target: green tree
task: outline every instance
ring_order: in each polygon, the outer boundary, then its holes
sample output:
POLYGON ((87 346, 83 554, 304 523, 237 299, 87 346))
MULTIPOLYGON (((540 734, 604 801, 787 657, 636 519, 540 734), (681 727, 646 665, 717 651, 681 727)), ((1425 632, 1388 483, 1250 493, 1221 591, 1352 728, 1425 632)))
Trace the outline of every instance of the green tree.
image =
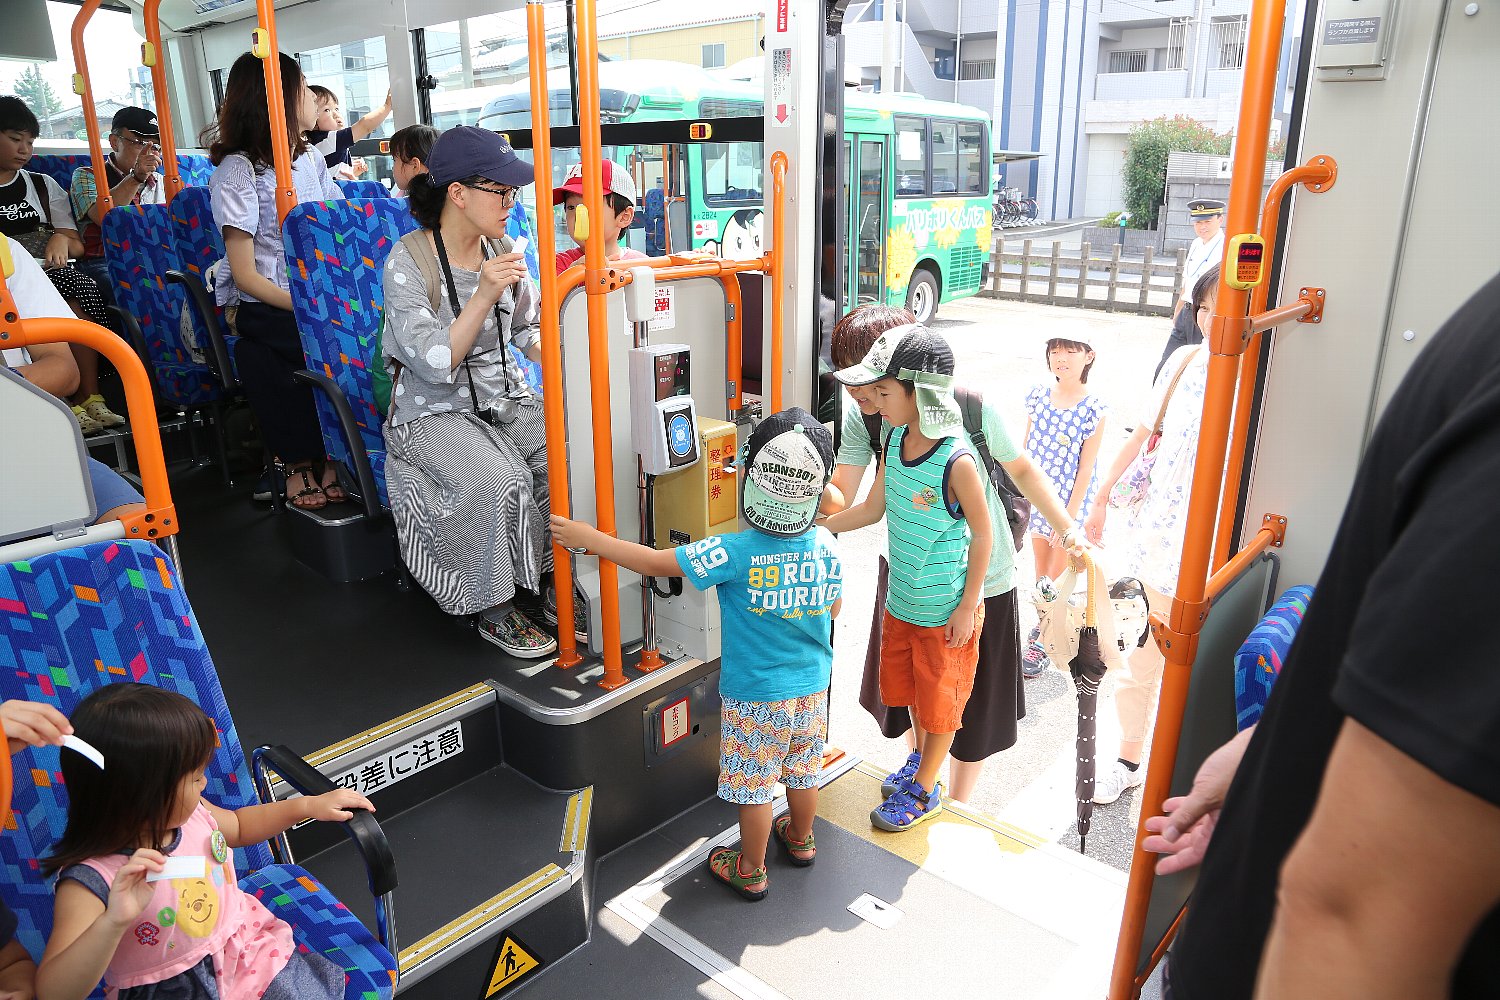
POLYGON ((33 63, 22 71, 16 82, 14 89, 16 94, 27 104, 36 115, 43 128, 43 136, 51 136, 50 124, 52 116, 62 109, 62 103, 42 74, 40 64, 33 63))
POLYGON ((1131 213, 1130 224, 1131 228, 1146 229, 1155 228, 1157 215, 1165 189, 1167 163, 1169 152, 1190 152, 1227 155, 1230 150, 1231 136, 1216 133, 1207 125, 1197 120, 1181 116, 1163 117, 1137 124, 1129 134, 1127 155, 1124 168, 1126 209, 1131 213))

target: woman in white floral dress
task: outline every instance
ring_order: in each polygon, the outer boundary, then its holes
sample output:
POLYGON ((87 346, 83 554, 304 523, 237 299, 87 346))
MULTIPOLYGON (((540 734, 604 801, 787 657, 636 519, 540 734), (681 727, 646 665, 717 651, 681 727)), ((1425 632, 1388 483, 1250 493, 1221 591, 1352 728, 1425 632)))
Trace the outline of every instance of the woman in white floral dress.
MULTIPOLYGON (((1180 347, 1161 368, 1147 408, 1100 484, 1099 496, 1107 497, 1146 442, 1166 399, 1159 443, 1144 499, 1121 514, 1123 522, 1113 534, 1117 542, 1113 566, 1141 580, 1151 609, 1164 608, 1176 590, 1204 402, 1209 354, 1205 344, 1180 347)), ((1128 658, 1126 670, 1117 678, 1115 698, 1122 734, 1119 756, 1113 767, 1102 772, 1096 784, 1095 803, 1113 803, 1126 790, 1144 783, 1145 773, 1141 759, 1165 659, 1153 640, 1142 644, 1128 658)), ((1200 329, 1204 328, 1216 299, 1220 272, 1217 266, 1202 276, 1194 287, 1192 300, 1200 329)), ((1095 503, 1084 526, 1091 543, 1099 544, 1103 536, 1108 502, 1095 503)))

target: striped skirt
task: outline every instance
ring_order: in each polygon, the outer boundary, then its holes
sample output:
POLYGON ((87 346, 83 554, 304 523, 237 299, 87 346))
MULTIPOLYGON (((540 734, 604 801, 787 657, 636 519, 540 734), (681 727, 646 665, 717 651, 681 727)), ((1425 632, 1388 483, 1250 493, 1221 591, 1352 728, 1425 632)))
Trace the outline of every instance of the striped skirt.
POLYGON ((391 504, 403 560, 415 579, 447 613, 459 615, 476 613, 510 601, 519 586, 537 593, 542 575, 552 568, 548 521, 549 503, 543 411, 539 400, 521 401, 515 421, 497 428, 466 412, 432 413, 384 430, 388 451, 386 471, 391 504))

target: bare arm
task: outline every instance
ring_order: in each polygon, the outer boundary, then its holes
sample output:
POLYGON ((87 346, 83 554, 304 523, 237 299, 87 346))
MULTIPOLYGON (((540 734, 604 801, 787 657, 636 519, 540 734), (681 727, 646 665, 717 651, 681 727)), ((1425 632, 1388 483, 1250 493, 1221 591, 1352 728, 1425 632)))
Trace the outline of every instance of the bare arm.
POLYGON ((1093 475, 1105 428, 1105 418, 1101 418, 1098 426, 1093 434, 1085 440, 1081 448, 1079 465, 1067 504, 1067 509, 1071 521, 1076 522, 1079 515, 1087 492, 1088 484, 1093 475))
POLYGON ((558 515, 551 515, 551 529, 555 539, 566 547, 586 549, 598 556, 645 576, 658 577, 680 577, 684 575, 673 549, 659 550, 610 536, 585 523, 564 518, 558 515))
POLYGON ((60 881, 56 889, 53 927, 36 977, 37 993, 51 1000, 84 1000, 100 981, 125 932, 142 914, 154 895, 154 887, 144 881, 148 872, 162 872, 164 856, 150 848, 136 851, 115 876, 106 905, 81 884, 71 879, 60 881))
POLYGON ((29 954, 18 940, 13 939, 0 950, 0 997, 4 1000, 32 1000, 35 994, 36 967, 29 954))
POLYGON ((838 503, 825 503, 825 512, 831 515, 845 509, 850 501, 855 497, 869 466, 838 464, 830 483, 839 493, 838 503))
POLYGON ((30 364, 19 366, 13 369, 16 373, 50 394, 61 398, 69 396, 76 391, 79 383, 79 373, 75 359, 67 345, 56 343, 29 345, 27 350, 33 360, 30 364))
POLYGON ((955 498, 960 505, 971 535, 968 553, 965 586, 960 602, 945 628, 945 638, 950 647, 962 646, 968 641, 974 626, 974 615, 981 601, 984 579, 988 568, 993 536, 992 525, 977 464, 971 458, 967 461, 959 460, 951 469, 950 482, 955 498))
POLYGON ((1040 512, 1059 537, 1074 526, 1067 508, 1057 494, 1049 479, 1026 453, 1022 452, 1014 461, 1002 463, 1004 469, 1012 478, 1021 494, 1040 512))
POLYGON ((885 516, 885 467, 883 462, 877 466, 876 478, 864 502, 822 519, 818 522, 833 532, 851 531, 878 523, 885 516))
POLYGON ((235 286, 242 292, 267 305, 287 311, 293 309, 289 292, 279 287, 275 282, 259 273, 255 267, 254 248, 254 237, 249 233, 231 226, 224 226, 223 232, 226 254, 235 286))
POLYGON ((351 132, 355 141, 363 140, 373 133, 385 120, 392 113, 392 94, 388 91, 384 103, 361 118, 351 126, 351 132))
POLYGON ((1151 435, 1153 427, 1143 424, 1135 429, 1120 450, 1105 477, 1099 486, 1098 497, 1086 521, 1085 530, 1090 541, 1098 545, 1103 535, 1109 496, 1114 487, 1151 435))
POLYGON ((230 847, 240 847, 264 841, 307 819, 341 822, 352 818, 350 810, 356 808, 374 812, 375 808, 367 798, 351 790, 341 788, 318 796, 306 796, 228 811, 204 801, 204 805, 213 816, 230 847))
POLYGON ((1258 977, 1256 1000, 1314 996, 1331 1000, 1435 1000, 1447 997, 1452 973, 1474 929, 1500 902, 1500 852, 1482 846, 1500 843, 1500 807, 1448 782, 1352 719, 1346 719, 1333 749, 1315 811, 1281 871, 1275 915, 1258 977))

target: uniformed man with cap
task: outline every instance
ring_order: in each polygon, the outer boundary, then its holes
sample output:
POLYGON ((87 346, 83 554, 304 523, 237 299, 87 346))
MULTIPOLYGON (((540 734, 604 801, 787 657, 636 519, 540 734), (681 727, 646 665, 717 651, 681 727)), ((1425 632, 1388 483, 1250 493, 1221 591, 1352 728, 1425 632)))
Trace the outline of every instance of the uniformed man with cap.
POLYGON ((1225 204, 1222 200, 1196 199, 1189 202, 1187 208, 1196 236, 1188 251, 1182 284, 1174 312, 1172 332, 1152 379, 1159 373, 1167 358, 1179 347, 1201 342, 1203 338, 1197 327, 1191 301, 1192 290, 1201 276, 1222 261, 1224 238, 1222 226, 1225 204))

